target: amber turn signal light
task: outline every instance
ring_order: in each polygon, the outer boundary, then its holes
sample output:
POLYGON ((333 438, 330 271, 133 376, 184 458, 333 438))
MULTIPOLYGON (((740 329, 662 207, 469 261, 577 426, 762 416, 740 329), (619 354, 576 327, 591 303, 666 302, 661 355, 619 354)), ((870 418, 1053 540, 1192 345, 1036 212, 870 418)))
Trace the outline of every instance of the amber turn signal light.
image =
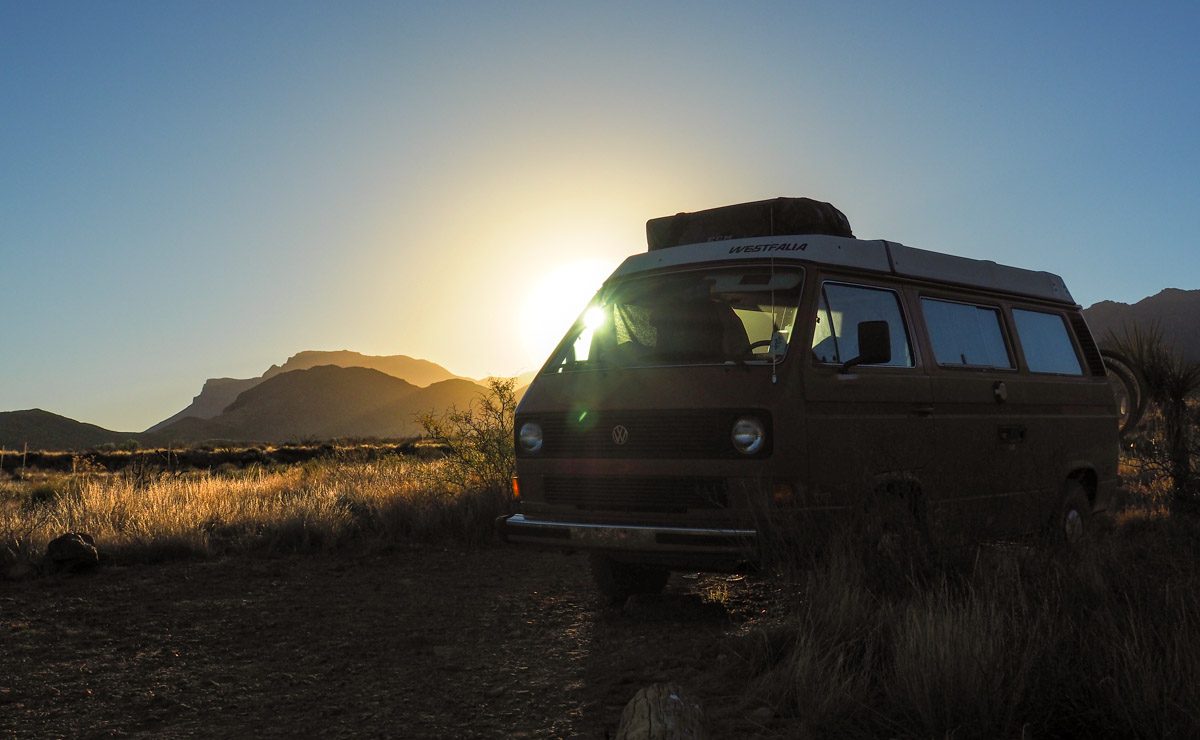
POLYGON ((789 505, 794 503, 795 494, 792 485, 787 483, 777 483, 774 484, 772 491, 772 500, 775 505, 789 505))
POLYGON ((519 480, 517 476, 513 476, 511 480, 512 482, 512 500, 516 502, 520 502, 520 495, 519 480))

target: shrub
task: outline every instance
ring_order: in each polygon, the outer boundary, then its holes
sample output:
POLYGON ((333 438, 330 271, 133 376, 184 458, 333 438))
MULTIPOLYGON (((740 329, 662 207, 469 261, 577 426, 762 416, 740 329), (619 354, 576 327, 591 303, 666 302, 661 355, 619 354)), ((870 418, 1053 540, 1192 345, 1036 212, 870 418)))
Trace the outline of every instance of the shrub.
POLYGON ((507 490, 514 471, 514 447, 515 381, 511 379, 490 379, 487 390, 478 401, 464 410, 455 409, 443 415, 426 414, 419 421, 427 437, 445 445, 447 449, 445 476, 448 483, 460 490, 479 488, 500 492, 507 490))

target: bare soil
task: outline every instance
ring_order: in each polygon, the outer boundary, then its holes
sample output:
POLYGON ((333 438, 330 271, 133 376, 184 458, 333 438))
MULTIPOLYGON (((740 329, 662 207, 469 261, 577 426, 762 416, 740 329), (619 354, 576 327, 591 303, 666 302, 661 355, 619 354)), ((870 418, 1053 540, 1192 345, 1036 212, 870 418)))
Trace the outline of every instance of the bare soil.
POLYGON ((593 591, 585 557, 496 547, 474 550, 412 550, 365 556, 317 555, 102 567, 90 574, 0 581, 0 737, 231 736, 556 737, 604 738, 614 734, 623 706, 640 687, 657 682, 679 682, 701 700, 712 737, 739 737, 782 732, 751 720, 764 718, 744 703, 737 643, 757 625, 782 617, 782 600, 769 579, 674 573, 665 595, 612 608, 593 591))

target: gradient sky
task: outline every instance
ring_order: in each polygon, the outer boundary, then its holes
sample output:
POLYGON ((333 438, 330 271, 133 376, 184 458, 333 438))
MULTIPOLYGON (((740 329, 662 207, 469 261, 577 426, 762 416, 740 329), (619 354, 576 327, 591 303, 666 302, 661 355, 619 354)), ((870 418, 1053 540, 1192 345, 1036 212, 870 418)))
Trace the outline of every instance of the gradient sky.
POLYGON ((251 377, 305 348, 426 357, 464 375, 508 374, 536 368, 603 278, 626 255, 644 249, 644 221, 653 216, 781 195, 804 195, 834 202, 847 214, 857 235, 1060 273, 1084 306, 1103 299, 1133 302, 1167 287, 1200 288, 1196 238, 1200 206, 1200 3, 584 3, 0 2, 0 411, 38 407, 111 428, 138 431, 185 407, 207 377, 251 377))

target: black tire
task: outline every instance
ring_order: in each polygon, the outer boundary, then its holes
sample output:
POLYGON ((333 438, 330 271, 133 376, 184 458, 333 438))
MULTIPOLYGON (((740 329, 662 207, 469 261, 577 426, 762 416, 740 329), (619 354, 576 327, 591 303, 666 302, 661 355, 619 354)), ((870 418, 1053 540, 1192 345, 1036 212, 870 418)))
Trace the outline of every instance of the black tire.
POLYGON ((906 551, 927 554, 932 548, 933 544, 928 522, 926 508, 921 491, 915 484, 904 482, 895 482, 878 488, 868 500, 864 509, 866 530, 865 535, 870 542, 891 541, 900 546, 906 551))
POLYGON ((619 562, 608 556, 600 553, 594 553, 589 556, 589 563, 592 575, 598 590, 612 604, 622 603, 630 596, 636 594, 656 594, 662 592, 669 579, 670 569, 660 566, 619 562))
POLYGON ((868 588, 877 593, 898 596, 909 593, 910 589, 930 575, 936 555, 931 539, 921 492, 915 485, 905 482, 897 482, 878 488, 865 504, 860 545, 868 588))
POLYGON ((1077 481, 1069 481, 1062 500, 1051 525, 1050 537, 1055 544, 1068 548, 1078 547, 1091 530, 1092 506, 1082 485, 1077 481))

